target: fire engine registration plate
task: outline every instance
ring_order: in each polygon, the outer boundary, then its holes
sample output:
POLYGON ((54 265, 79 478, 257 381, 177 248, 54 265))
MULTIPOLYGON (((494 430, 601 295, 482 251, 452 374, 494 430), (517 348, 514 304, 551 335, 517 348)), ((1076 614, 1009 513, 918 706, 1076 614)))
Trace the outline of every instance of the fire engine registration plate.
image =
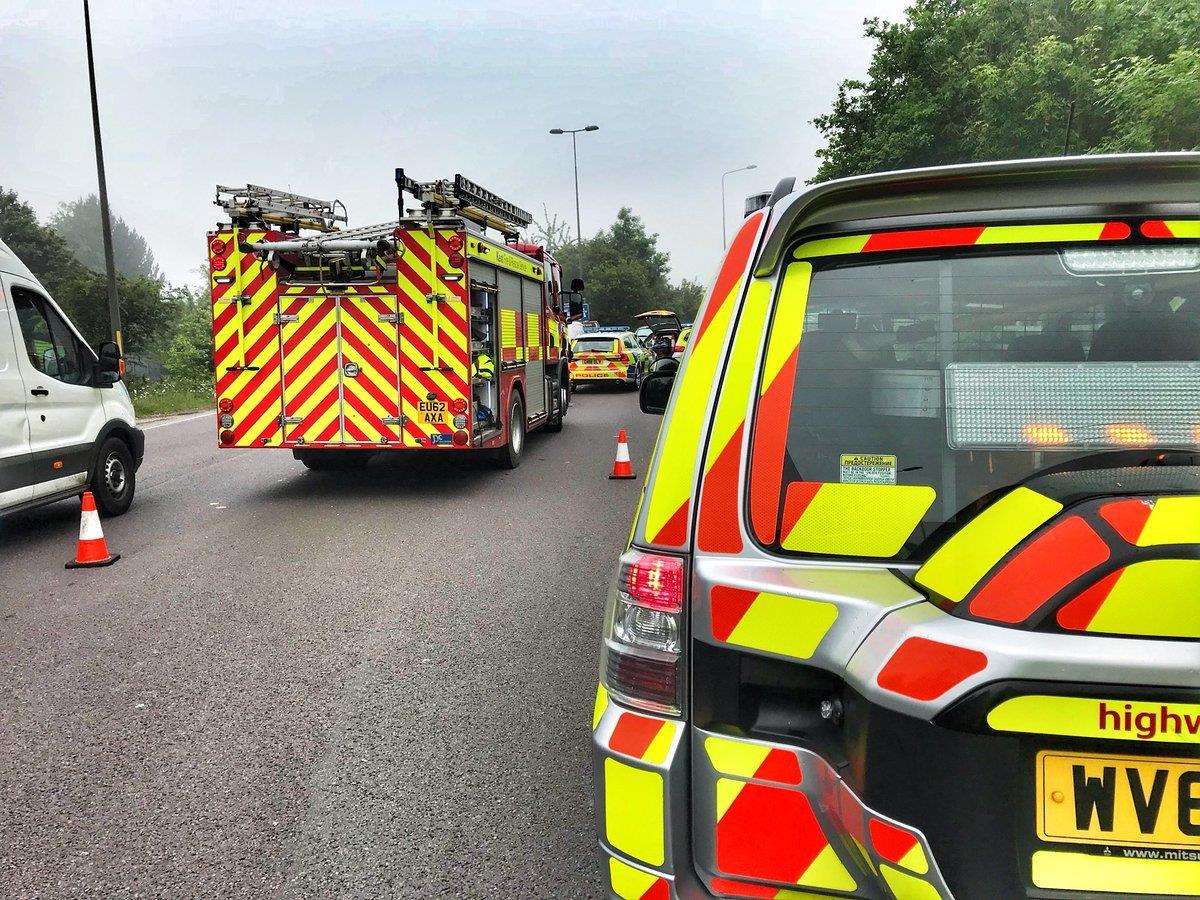
POLYGON ((1037 828, 1040 839, 1050 842, 1184 848, 1200 847, 1200 759, 1180 759, 1090 754, 1070 754, 1044 750, 1037 756, 1037 828))

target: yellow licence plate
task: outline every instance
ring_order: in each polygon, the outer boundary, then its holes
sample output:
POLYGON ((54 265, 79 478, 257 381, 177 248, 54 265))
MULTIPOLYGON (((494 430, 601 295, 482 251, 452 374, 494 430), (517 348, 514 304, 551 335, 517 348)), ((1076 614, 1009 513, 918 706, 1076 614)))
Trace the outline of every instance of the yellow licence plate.
POLYGON ((1048 842, 1190 848, 1200 846, 1200 759, 1159 758, 1043 751, 1037 755, 1037 836, 1048 842))

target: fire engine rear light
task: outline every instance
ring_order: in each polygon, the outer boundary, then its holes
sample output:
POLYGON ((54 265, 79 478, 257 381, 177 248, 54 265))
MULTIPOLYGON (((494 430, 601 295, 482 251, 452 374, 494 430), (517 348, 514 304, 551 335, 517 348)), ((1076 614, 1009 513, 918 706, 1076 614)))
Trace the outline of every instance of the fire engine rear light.
POLYGON ((657 712, 679 714, 678 684, 678 659, 653 658, 620 650, 610 646, 606 659, 605 681, 610 693, 627 703, 657 712))
POLYGON ((469 438, 467 432, 462 430, 454 432, 453 441, 454 445, 461 447, 467 446, 469 438))
POLYGON ((454 234, 447 239, 447 244, 451 251, 461 251, 463 244, 463 240, 460 234, 454 234))
POLYGON ((219 424, 222 429, 231 429, 234 423, 233 415, 226 413, 222 413, 219 418, 219 424))
POLYGON ((227 429, 220 432, 220 442, 223 444, 228 444, 233 442, 234 438, 234 434, 232 430, 227 429))
POLYGON ((227 265, 227 258, 224 256, 214 256, 211 261, 211 265, 212 271, 217 272, 224 270, 227 265))
POLYGON ((466 400, 460 397, 450 401, 450 409, 453 414, 464 414, 467 410, 467 404, 466 400))
POLYGON ((448 262, 450 266, 457 269, 461 269, 463 267, 465 260, 462 254, 456 251, 452 251, 448 256, 448 262))
POLYGON ((453 417, 453 424, 456 429, 464 429, 467 424, 467 418, 465 414, 458 414, 453 417))
POLYGON ((630 602, 669 613, 678 613, 683 609, 684 589, 684 561, 678 557, 632 551, 622 563, 619 585, 620 592, 628 597, 630 602))
POLYGON ((210 243, 209 248, 212 255, 217 257, 221 257, 225 256, 228 248, 226 242, 218 238, 214 238, 210 243))
POLYGON ((222 413, 227 413, 232 412, 233 406, 233 399, 227 397, 220 400, 218 404, 219 411, 222 413))

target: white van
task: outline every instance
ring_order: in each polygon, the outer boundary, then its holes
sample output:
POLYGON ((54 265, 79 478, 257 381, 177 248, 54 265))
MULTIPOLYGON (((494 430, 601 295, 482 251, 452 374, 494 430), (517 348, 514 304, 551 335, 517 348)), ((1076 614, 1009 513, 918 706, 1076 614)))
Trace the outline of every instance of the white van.
POLYGON ((75 496, 90 488, 103 515, 120 515, 129 508, 135 492, 135 473, 144 456, 144 433, 137 427, 132 401, 120 378, 120 358, 116 343, 103 344, 99 356, 90 348, 27 266, 0 240, 0 514, 75 496))

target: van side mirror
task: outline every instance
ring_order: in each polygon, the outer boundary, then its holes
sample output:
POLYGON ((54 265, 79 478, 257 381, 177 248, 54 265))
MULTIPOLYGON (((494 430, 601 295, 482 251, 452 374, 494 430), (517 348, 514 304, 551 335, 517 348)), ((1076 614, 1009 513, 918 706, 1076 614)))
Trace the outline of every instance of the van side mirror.
POLYGON ((644 378, 639 392, 639 406, 643 413, 660 415, 664 413, 669 401, 678 366, 674 359, 660 360, 644 378))
POLYGON ((121 380, 122 376, 123 362, 120 351, 116 343, 111 341, 103 344, 99 349, 95 372, 95 384, 99 387, 111 387, 121 380))
POLYGON ((585 289, 585 281, 581 278, 577 277, 572 279, 570 287, 571 291, 578 294, 583 293, 585 289))

